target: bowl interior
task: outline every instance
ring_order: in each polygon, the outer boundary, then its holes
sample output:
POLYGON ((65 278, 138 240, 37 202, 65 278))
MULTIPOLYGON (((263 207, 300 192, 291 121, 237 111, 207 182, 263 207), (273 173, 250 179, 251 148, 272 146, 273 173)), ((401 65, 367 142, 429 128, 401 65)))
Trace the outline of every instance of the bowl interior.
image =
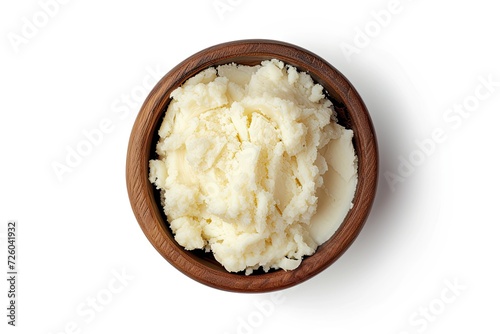
POLYGON ((204 50, 190 57, 166 74, 155 87, 147 98, 137 118, 131 135, 127 157, 127 185, 132 208, 141 227, 152 244, 164 258, 186 275, 204 284, 224 290, 243 292, 257 292, 272 291, 288 287, 302 282, 319 273, 336 260, 349 246, 359 233, 366 219, 373 201, 376 187, 378 160, 374 130, 366 108, 356 91, 343 75, 324 60, 312 53, 299 47, 282 42, 262 40, 248 40, 225 43, 204 50), (159 193, 148 180, 148 163, 150 159, 156 158, 155 147, 158 140, 158 130, 169 102, 170 93, 188 79, 208 67, 231 63, 254 65, 275 58, 311 75, 314 81, 322 85, 335 107, 339 123, 354 132, 353 144, 358 157, 358 184, 352 208, 336 233, 311 256, 304 259, 300 266, 293 271, 275 270, 265 273, 261 270, 247 276, 241 273, 229 273, 215 260, 212 254, 201 251, 187 251, 177 244, 171 232, 161 205, 159 193))

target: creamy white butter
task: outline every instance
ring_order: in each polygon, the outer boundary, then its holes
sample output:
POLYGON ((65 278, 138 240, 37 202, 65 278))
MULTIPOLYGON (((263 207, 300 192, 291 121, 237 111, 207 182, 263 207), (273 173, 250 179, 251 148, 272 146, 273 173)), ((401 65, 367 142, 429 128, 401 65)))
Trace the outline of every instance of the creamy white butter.
POLYGON ((276 60, 262 62, 259 66, 224 65, 206 70, 191 78, 171 94, 172 99, 159 131, 160 138, 156 150, 158 158, 150 161, 150 180, 161 192, 162 203, 176 241, 188 250, 201 249, 213 252, 214 256, 229 272, 245 271, 247 275, 260 267, 267 271, 271 268, 290 270, 297 268, 303 257, 311 254, 336 231, 350 209, 357 182, 357 164, 352 142, 352 133, 336 123, 331 102, 323 95, 323 87, 314 83, 310 76, 276 60))
POLYGON ((320 245, 327 241, 335 232, 340 226, 352 206, 352 202, 355 193, 357 182, 357 159, 352 142, 353 134, 352 130, 342 129, 341 138, 330 141, 324 156, 329 167, 327 172, 323 175, 324 185, 317 190, 318 202, 317 210, 311 221, 310 228, 310 233, 315 242, 320 245))

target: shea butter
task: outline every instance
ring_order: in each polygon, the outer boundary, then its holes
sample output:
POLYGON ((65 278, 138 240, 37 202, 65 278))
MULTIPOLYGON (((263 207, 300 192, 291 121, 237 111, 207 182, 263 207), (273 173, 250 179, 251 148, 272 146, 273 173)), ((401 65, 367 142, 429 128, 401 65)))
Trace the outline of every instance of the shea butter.
POLYGON ((327 99, 322 86, 314 82, 308 74, 277 60, 267 60, 256 66, 230 64, 209 68, 189 79, 171 93, 171 100, 159 130, 159 140, 156 146, 157 158, 150 161, 150 180, 161 193, 161 202, 176 241, 187 250, 202 249, 209 252, 229 271, 249 274, 260 268, 267 272, 270 268, 292 270, 299 266, 304 256, 312 255, 318 247, 333 235, 351 208, 357 182, 357 161, 352 142, 353 132, 338 124, 332 103, 327 99))

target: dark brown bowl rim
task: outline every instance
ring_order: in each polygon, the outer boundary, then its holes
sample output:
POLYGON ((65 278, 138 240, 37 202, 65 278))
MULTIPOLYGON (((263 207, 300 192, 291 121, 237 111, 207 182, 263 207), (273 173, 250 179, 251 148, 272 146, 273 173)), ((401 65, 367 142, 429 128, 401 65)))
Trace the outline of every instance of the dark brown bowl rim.
POLYGON ((372 122, 366 106, 352 84, 334 67, 321 57, 301 47, 281 41, 257 39, 226 42, 207 48, 189 57, 177 65, 160 80, 147 97, 135 121, 129 141, 126 163, 127 190, 132 208, 139 225, 150 242, 163 257, 176 268, 189 277, 205 285, 222 290, 237 292, 270 292, 290 287, 305 281, 323 271, 341 256, 358 236, 365 223, 372 206, 376 192, 378 177, 378 153, 376 137, 372 122), (358 157, 358 183, 352 208, 342 224, 332 237, 317 249, 316 253, 304 259, 297 269, 290 271, 279 270, 259 275, 244 275, 226 272, 222 267, 197 257, 195 253, 185 250, 176 243, 162 213, 162 209, 158 207, 156 191, 148 179, 149 168, 148 162, 154 151, 153 140, 158 137, 156 133, 170 99, 170 93, 187 79, 208 67, 230 63, 254 65, 265 59, 276 58, 303 71, 308 72, 315 81, 323 85, 337 109, 340 123, 354 131, 353 143, 358 157))

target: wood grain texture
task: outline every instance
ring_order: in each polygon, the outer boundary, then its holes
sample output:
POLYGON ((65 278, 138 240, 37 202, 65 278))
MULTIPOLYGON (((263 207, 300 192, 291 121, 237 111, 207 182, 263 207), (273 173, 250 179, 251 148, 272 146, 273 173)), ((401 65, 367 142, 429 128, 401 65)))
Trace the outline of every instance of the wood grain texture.
POLYGON ((126 180, 129 197, 134 214, 146 237, 162 256, 176 268, 196 281, 218 289, 237 292, 266 292, 287 288, 302 282, 321 272, 341 256, 357 237, 367 218, 375 197, 378 174, 378 153, 375 133, 368 111, 356 90, 342 74, 322 58, 300 47, 283 42, 267 40, 241 40, 222 44, 211 47, 197 53, 182 62, 165 75, 153 89, 145 101, 137 117, 130 136, 126 164, 126 180), (267 273, 259 273, 248 276, 237 273, 230 273, 214 260, 212 254, 201 251, 186 251, 175 242, 159 200, 157 192, 148 180, 148 161, 155 157, 154 149, 158 138, 157 132, 169 102, 171 92, 189 78, 208 67, 230 63, 253 65, 274 58, 280 60, 310 74, 313 79, 324 87, 338 112, 339 123, 354 130, 353 142, 358 158, 358 182, 353 207, 336 233, 311 256, 304 259, 301 265, 293 271, 278 270, 267 273))

